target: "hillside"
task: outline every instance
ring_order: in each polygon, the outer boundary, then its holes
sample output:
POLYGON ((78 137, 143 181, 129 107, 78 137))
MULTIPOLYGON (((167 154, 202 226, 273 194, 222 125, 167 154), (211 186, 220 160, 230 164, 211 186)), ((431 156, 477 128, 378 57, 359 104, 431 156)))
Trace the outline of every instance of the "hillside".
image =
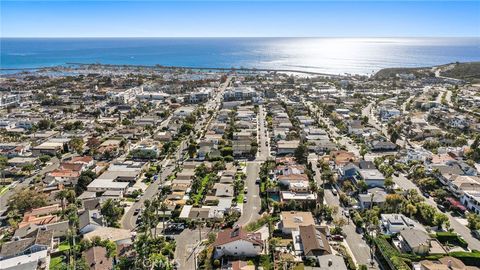
POLYGON ((378 71, 373 77, 373 79, 380 80, 389 79, 397 77, 397 74, 414 74, 416 78, 421 77, 432 77, 435 75, 431 70, 431 68, 427 67, 421 67, 419 68, 385 68, 378 71))
POLYGON ((480 80, 480 62, 471 62, 467 63, 456 63, 450 66, 452 67, 439 72, 441 76, 472 81, 476 81, 480 80))

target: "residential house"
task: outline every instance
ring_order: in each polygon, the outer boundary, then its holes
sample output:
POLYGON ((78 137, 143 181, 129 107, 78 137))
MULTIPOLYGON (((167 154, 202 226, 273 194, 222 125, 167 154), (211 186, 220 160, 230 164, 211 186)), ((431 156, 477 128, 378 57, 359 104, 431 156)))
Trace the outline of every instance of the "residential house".
POLYGON ((306 257, 315 258, 322 255, 333 254, 331 249, 325 233, 325 229, 318 228, 314 225, 309 225, 307 226, 299 226, 299 231, 292 231, 292 236, 295 249, 297 254, 301 255, 306 257))
POLYGON ((112 241, 118 246, 125 245, 129 245, 133 244, 132 236, 132 232, 129 230, 110 227, 101 227, 85 234, 84 235, 84 239, 91 240, 97 237, 104 240, 108 239, 108 240, 112 241))
POLYGON ((16 267, 16 269, 21 269, 32 270, 37 269, 38 265, 42 265, 45 267, 49 256, 49 252, 53 249, 53 230, 47 230, 42 228, 34 231, 32 233, 21 239, 15 239, 9 242, 6 242, 2 244, 0 252, 0 269, 7 269, 11 267, 16 267), (33 264, 35 268, 30 268, 33 264))
POLYGON ((415 270, 419 269, 420 270, 477 270, 480 268, 473 266, 467 266, 460 260, 456 258, 450 256, 447 256, 440 258, 437 260, 423 260, 419 262, 419 268, 415 268, 415 270))
POLYGON ((419 255, 424 255, 429 253, 430 247, 430 243, 431 239, 429 235, 425 231, 419 230, 412 228, 407 228, 400 231, 398 237, 400 241, 400 248, 402 252, 411 253, 419 255))
POLYGON ((277 154, 280 155, 294 154, 295 151, 298 147, 300 143, 300 141, 299 140, 295 140, 289 141, 281 140, 277 142, 277 154))
POLYGON ((383 205, 386 201, 387 194, 384 189, 380 188, 372 188, 367 191, 367 193, 362 193, 358 195, 358 199, 359 205, 361 209, 369 209, 374 206, 379 206, 383 205))
POLYGON ((396 150, 398 146, 395 144, 389 141, 374 140, 370 142, 370 147, 372 151, 394 151, 396 150))
POLYGON ((282 231, 282 233, 287 234, 292 234, 292 231, 299 231, 299 227, 302 226, 306 226, 315 225, 315 222, 313 216, 311 212, 289 211, 284 211, 280 213, 280 222, 279 227, 282 231))
POLYGON ((460 199, 462 203, 469 211, 480 215, 480 192, 478 191, 464 191, 460 199))
POLYGON ((79 217, 79 225, 78 227, 80 234, 84 235, 85 234, 93 231, 99 228, 100 228, 104 225, 103 218, 99 210, 95 209, 96 210, 85 210, 79 217))
MULTIPOLYGON (((360 176, 361 179, 364 180, 369 187, 383 187, 384 185, 385 177, 379 170, 375 169, 360 169, 358 172, 360 176)), ((358 181, 359 180, 355 181, 358 182, 358 181)))
POLYGON ((381 214, 381 221, 383 232, 388 235, 394 234, 398 233, 404 229, 415 228, 419 230, 424 230, 423 226, 402 214, 381 214))
POLYGON ((261 233, 249 233, 245 231, 242 227, 235 227, 235 228, 224 230, 219 232, 215 241, 213 244, 214 250, 214 257, 217 258, 224 256, 243 257, 254 257, 260 255, 263 251, 264 245, 261 233))
POLYGON ((113 257, 108 256, 106 248, 101 246, 94 246, 82 252, 82 255, 88 268, 91 270, 109 270, 113 269, 113 257))

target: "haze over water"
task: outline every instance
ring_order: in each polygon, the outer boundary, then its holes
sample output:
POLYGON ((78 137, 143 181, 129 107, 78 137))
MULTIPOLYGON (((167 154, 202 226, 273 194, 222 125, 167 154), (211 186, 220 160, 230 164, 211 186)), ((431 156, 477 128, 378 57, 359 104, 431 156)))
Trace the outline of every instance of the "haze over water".
POLYGON ((116 64, 180 66, 197 67, 247 67, 302 70, 336 74, 345 73, 368 74, 385 67, 413 67, 439 65, 454 62, 480 61, 480 38, 475 38, 119 38, 31 39, 1 38, 1 68, 26 68, 62 65, 70 62, 116 64))

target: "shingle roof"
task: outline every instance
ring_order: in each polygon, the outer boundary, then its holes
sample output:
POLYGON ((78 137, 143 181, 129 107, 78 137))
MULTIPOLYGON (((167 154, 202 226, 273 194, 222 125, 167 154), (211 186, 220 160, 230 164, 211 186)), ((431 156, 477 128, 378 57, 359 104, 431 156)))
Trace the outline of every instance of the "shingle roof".
POLYGON ((300 236, 302 242, 304 253, 305 255, 310 256, 322 255, 326 253, 331 253, 331 250, 325 235, 320 232, 320 231, 316 229, 314 225, 310 225, 308 226, 299 226, 299 230, 300 236))
POLYGON ((96 246, 95 246, 83 252, 83 255, 86 263, 90 270, 109 270, 113 268, 113 262, 112 258, 107 258, 107 251, 104 247, 96 246))
POLYGON ((426 232, 414 229, 409 228, 407 229, 401 230, 400 233, 401 236, 408 245, 412 248, 417 247, 421 245, 427 245, 430 243, 428 242, 430 238, 426 232))
POLYGON ((242 227, 237 227, 235 228, 229 229, 222 231, 218 233, 216 241, 214 242, 214 246, 218 246, 233 242, 235 241, 242 240, 250 242, 254 244, 259 244, 259 245, 263 244, 261 236, 261 233, 249 233, 245 231, 242 227))

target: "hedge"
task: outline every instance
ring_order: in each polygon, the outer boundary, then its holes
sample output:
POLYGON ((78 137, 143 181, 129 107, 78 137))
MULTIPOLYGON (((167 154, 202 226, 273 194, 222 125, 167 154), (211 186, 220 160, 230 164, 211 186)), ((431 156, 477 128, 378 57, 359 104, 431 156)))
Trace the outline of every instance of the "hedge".
POLYGON ((464 239, 457 234, 456 233, 448 232, 437 232, 435 236, 439 242, 440 241, 443 244, 447 243, 447 242, 451 244, 461 246, 459 247, 467 248, 468 244, 464 239))
POLYGON ((478 251, 467 252, 461 251, 457 251, 459 252, 453 252, 449 253, 449 255, 460 260, 467 265, 471 266, 475 266, 480 267, 480 252, 478 251))
MULTIPOLYGON (((374 239, 376 246, 386 261, 390 263, 394 270, 409 270, 410 268, 406 262, 405 263, 405 259, 401 256, 406 254, 401 254, 393 247, 390 244, 386 239, 380 236, 374 239)), ((406 259, 410 260, 411 259, 407 257, 406 259)))

